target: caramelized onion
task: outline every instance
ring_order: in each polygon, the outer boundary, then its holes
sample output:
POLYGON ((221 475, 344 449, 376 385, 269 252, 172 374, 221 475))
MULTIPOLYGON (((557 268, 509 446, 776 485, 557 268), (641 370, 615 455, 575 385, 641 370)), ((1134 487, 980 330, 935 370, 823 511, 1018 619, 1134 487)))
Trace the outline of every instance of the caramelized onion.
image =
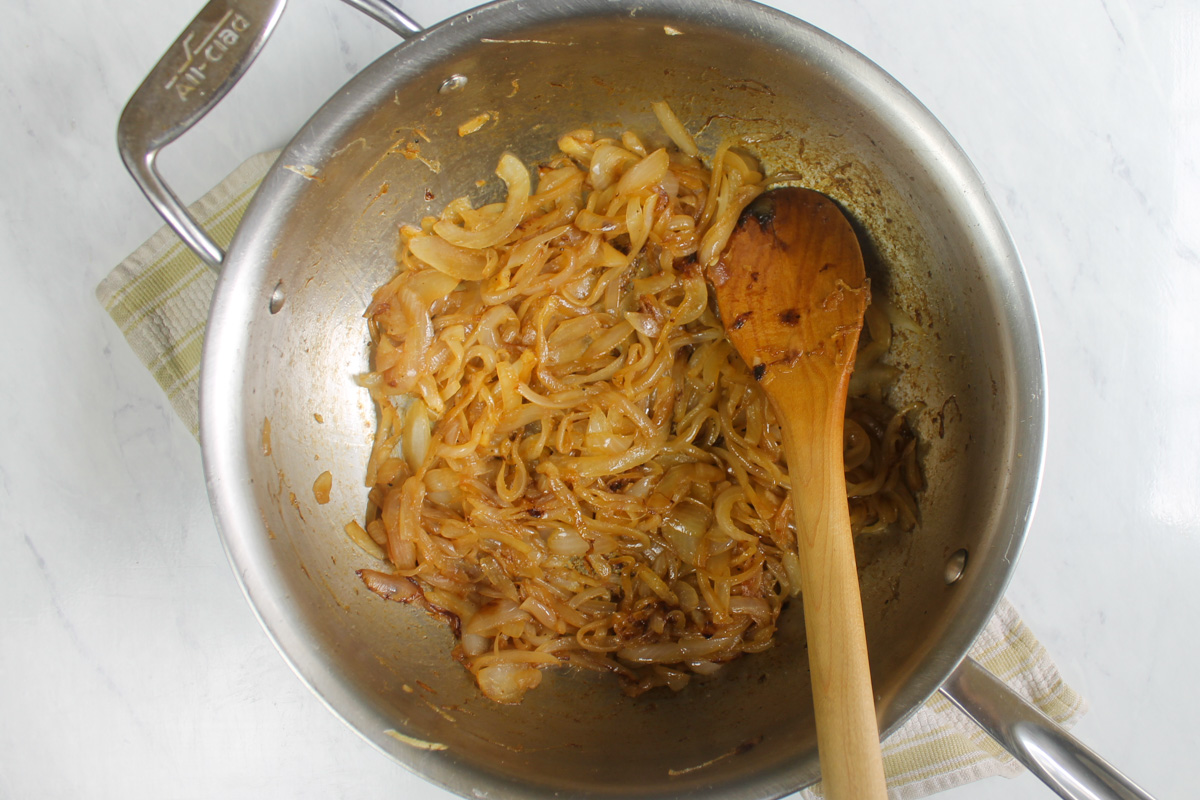
MULTIPOLYGON (((633 695, 661 685, 680 691, 693 675, 709 676, 730 659, 770 647, 785 599, 801 590, 781 429, 757 381, 728 343, 700 266, 720 253, 744 206, 763 189, 764 177, 755 157, 722 146, 705 168, 692 137, 665 103, 653 108, 675 149, 656 149, 632 131, 613 138, 578 129, 559 139, 560 153, 539 166, 536 192, 524 163, 506 153, 496 169, 508 189, 504 202, 476 208, 459 198, 421 228, 403 227, 399 272, 376 292, 367 310, 374 372, 359 379, 378 405, 379 421, 368 469, 369 501, 365 525, 347 525, 347 535, 391 569, 359 571, 366 586, 383 597, 417 604, 445 621, 461 639, 456 654, 489 699, 510 704, 538 685, 542 669, 566 663, 618 675, 633 695)), ((899 311, 883 306, 870 311, 846 414, 846 479, 854 531, 882 536, 916 526, 921 482, 917 447, 903 417, 883 402, 897 371, 887 359, 899 311)))
POLYGON ((694 140, 668 104, 662 101, 652 103, 652 108, 660 124, 672 141, 685 155, 693 157, 697 155, 699 151, 694 140))
POLYGON ((529 614, 519 608, 514 601, 502 598, 491 602, 482 608, 464 624, 463 633, 485 636, 494 636, 502 632, 511 636, 519 636, 526 622, 530 619, 529 614))
POLYGON ((419 235, 408 241, 408 248, 415 256, 447 277, 459 280, 481 280, 494 274, 499 264, 499 259, 495 250, 490 248, 483 250, 457 246, 438 236, 428 235, 419 235))
POLYGON ((353 520, 346 524, 344 529, 348 537, 357 545, 366 552, 378 559, 383 560, 387 558, 386 553, 382 547, 371 538, 359 522, 353 520))
POLYGON ((516 703, 521 700, 525 692, 539 685, 541 678, 541 672, 533 667, 515 663, 500 663, 480 668, 475 674, 481 691, 490 699, 499 703, 516 703))
POLYGON ((639 193, 649 189, 662 181, 666 174, 669 166, 669 157, 665 149, 659 149, 646 156, 622 175, 616 187, 618 195, 639 193))
POLYGON ((444 219, 434 224, 433 231, 447 242, 462 248, 481 249, 495 246, 504 240, 514 231, 524 215, 531 188, 529 174, 524 164, 512 154, 506 153, 500 158, 496 173, 507 186, 507 194, 503 210, 499 216, 489 224, 479 229, 467 230, 444 219))
POLYGON ((421 592, 417 585, 410 579, 369 569, 362 569, 357 573, 369 589, 384 598, 404 602, 409 602, 421 596, 421 592))

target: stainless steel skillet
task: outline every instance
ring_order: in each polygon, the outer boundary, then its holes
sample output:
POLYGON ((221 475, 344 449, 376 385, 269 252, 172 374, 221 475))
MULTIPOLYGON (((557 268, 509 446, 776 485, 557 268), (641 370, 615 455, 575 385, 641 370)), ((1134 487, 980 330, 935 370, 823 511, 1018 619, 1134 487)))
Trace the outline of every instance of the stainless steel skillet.
POLYGON ((212 504, 233 567, 264 626, 303 680, 362 736, 423 776, 465 796, 776 797, 818 779, 805 655, 798 608, 787 613, 777 647, 678 694, 630 700, 603 679, 572 673, 554 674, 519 707, 500 707, 479 697, 465 672, 449 659, 450 635, 437 624, 368 593, 353 574, 366 558, 339 533, 366 503, 361 479, 374 423, 373 408, 352 377, 367 368, 363 311, 370 291, 392 272, 397 222, 419 219, 489 175, 505 149, 532 163, 549 154, 559 133, 603 124, 653 131, 652 101, 666 98, 705 148, 737 136, 772 169, 790 172, 839 201, 859 225, 875 286, 917 321, 921 331, 900 336, 895 357, 906 369, 893 401, 923 400, 929 409, 918 422, 926 480, 921 525, 913 535, 884 535, 861 542, 859 557, 881 731, 893 730, 939 688, 1065 797, 1147 797, 1102 761, 1016 699, 964 655, 1001 599, 1032 513, 1040 474, 1045 419, 1044 376, 1035 312, 1015 250, 975 171, 942 126, 895 81, 846 45, 784 14, 744 1, 503 0, 422 31, 384 2, 354 2, 410 39, 348 82, 296 135, 264 182, 226 255, 192 222, 153 169, 155 155, 214 105, 261 48, 283 8, 283 0, 215 0, 198 17, 130 101, 118 130, 122 155, 151 200, 188 244, 222 272, 210 316, 201 386, 201 436, 212 504), (326 468, 336 477, 332 503, 316 505, 309 487, 326 468), (463 137, 458 126, 484 114, 483 128, 463 137))

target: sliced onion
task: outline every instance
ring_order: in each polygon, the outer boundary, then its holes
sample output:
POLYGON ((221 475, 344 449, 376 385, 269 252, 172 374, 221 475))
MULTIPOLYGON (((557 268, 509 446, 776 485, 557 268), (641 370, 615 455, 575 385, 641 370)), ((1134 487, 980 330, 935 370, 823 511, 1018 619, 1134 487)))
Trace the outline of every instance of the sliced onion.
POLYGON ((624 131, 621 136, 621 143, 627 149, 643 157, 647 154, 646 149, 640 138, 633 131, 624 131))
POLYGON ((561 663, 559 659, 550 653, 534 650, 501 650, 487 653, 476 658, 472 663, 473 668, 480 669, 499 664, 555 665, 561 663))
POLYGON ((585 164, 589 163, 592 157, 594 136, 593 131, 580 129, 562 136, 558 141, 558 146, 561 151, 577 161, 585 164))
POLYGON ((680 608, 685 612, 690 613, 700 607, 700 597, 698 592, 691 584, 686 581, 680 580, 673 584, 672 588, 679 600, 680 608))
POLYGON ((684 279, 683 284, 685 293, 683 301, 675 309, 672 314, 672 321, 674 325, 682 327, 691 323, 700 318, 708 306, 708 295, 707 282, 704 278, 697 276, 690 279, 684 279))
POLYGON ((455 245, 437 236, 424 235, 413 238, 408 244, 409 250, 417 257, 446 276, 459 280, 481 280, 495 273, 499 264, 498 255, 494 249, 469 249, 455 245))
POLYGON ((871 340, 883 353, 889 349, 891 343, 892 327, 889 317, 883 309, 881 301, 877 300, 868 304, 864 312, 864 323, 871 340))
POLYGON ((554 195, 558 191, 568 187, 574 181, 582 178, 583 176, 579 168, 572 164, 544 173, 539 176, 537 188, 534 197, 539 204, 549 200, 557 199, 554 195))
POLYGON ((617 187, 618 194, 633 194, 638 193, 658 184, 665 176, 669 167, 669 157, 665 149, 659 149, 642 159, 624 173, 618 182, 617 187))
POLYGON ((386 546, 387 540, 386 529, 381 519, 376 519, 369 522, 366 528, 367 533, 371 540, 378 544, 381 548, 386 546))
POLYGON ((393 383, 395 393, 403 394, 409 392, 417 382, 418 378, 425 372, 425 363, 433 342, 434 332, 428 306, 422 302, 413 291, 406 287, 401 289, 397 296, 401 310, 407 322, 407 336, 400 351, 400 355, 385 374, 388 380, 393 383))
POLYGON ((479 321, 476 334, 480 343, 492 350, 499 350, 515 336, 515 332, 520 326, 520 320, 512 309, 507 304, 498 304, 487 311, 479 321))
POLYGON ((512 704, 520 702, 525 692, 538 686, 541 680, 541 674, 538 669, 517 663, 500 663, 481 668, 475 675, 482 693, 491 700, 500 703, 512 704))
POLYGON ((665 602, 673 606, 679 603, 678 597, 675 594, 659 575, 652 570, 644 566, 639 566, 637 572, 637 577, 656 595, 665 602))
POLYGON ((911 333, 920 333, 922 328, 905 312, 887 298, 880 295, 874 300, 886 314, 893 328, 907 331, 911 333))
POLYGON ((314 482, 313 487, 314 498, 318 504, 323 505, 329 503, 332 486, 332 475, 330 471, 326 470, 320 474, 314 482))
POLYGON ((675 145, 686 155, 694 157, 698 154, 699 150, 694 140, 667 102, 662 101, 652 103, 652 108, 660 124, 675 145))
POLYGON ((697 661, 688 663, 688 667, 694 672, 701 675, 708 676, 714 675, 721 670, 722 664, 718 662, 708 661, 697 661))
POLYGON ((480 608, 478 612, 466 622, 463 629, 465 633, 487 636, 494 636, 514 623, 518 625, 518 631, 530 618, 529 614, 519 608, 515 602, 506 598, 495 600, 480 608))
POLYGON ((748 616, 760 624, 770 623, 772 614, 769 603, 765 598, 741 596, 734 595, 730 599, 729 607, 731 614, 748 616))
POLYGON ((763 176, 757 159, 737 150, 729 149, 726 154, 725 163, 726 168, 737 172, 741 175, 744 184, 762 182, 763 176))
POLYGON ((577 531, 568 529, 560 529, 553 532, 547 539, 547 549, 555 555, 564 556, 581 556, 589 553, 590 545, 577 531))
POLYGON ((383 548, 372 539, 358 521, 352 520, 343 528, 347 535, 357 546, 372 556, 380 560, 386 560, 386 553, 383 548))
POLYGON ((428 491, 433 492, 445 492, 458 490, 462 476, 458 471, 448 468, 436 468, 427 470, 424 474, 424 481, 428 491))
POLYGON ((636 312, 629 312, 624 315, 625 320, 636 330, 644 336, 652 340, 657 338, 662 331, 662 327, 659 320, 647 314, 636 312))
POLYGON ((384 598, 401 602, 410 602, 421 597, 421 591, 411 579, 404 577, 385 573, 369 569, 364 569, 356 571, 368 589, 384 598))
POLYGON ((593 265, 607 269, 616 268, 624 268, 627 263, 626 256, 607 242, 603 242, 600 246, 600 250, 593 265))
POLYGON ((522 404, 522 398, 517 389, 520 382, 520 376, 517 367, 507 361, 499 361, 496 365, 497 383, 500 390, 500 397, 503 410, 507 412, 512 411, 522 404))
MULTIPOLYGON (((443 270, 423 270, 416 274, 406 283, 406 287, 414 292, 419 301, 426 306, 434 307, 436 302, 444 300, 460 285, 461 279, 447 273, 443 270)), ((434 237, 421 237, 425 239, 434 237)))
POLYGON ((635 197, 628 204, 626 210, 626 221, 629 233, 630 243, 629 251, 626 257, 629 263, 633 262, 641 251, 649 236, 654 223, 654 212, 657 202, 657 196, 652 194, 639 203, 635 197))
POLYGON ((537 597, 530 596, 521 604, 520 608, 534 617, 549 630, 562 634, 567 632, 567 627, 550 606, 537 597))
POLYGON ((607 234, 611 237, 624 232, 624 225, 622 221, 598 214, 588 209, 578 211, 574 221, 576 226, 585 232, 593 234, 607 234))
POLYGON ((556 393, 552 396, 541 395, 526 384, 522 383, 517 386, 518 392, 532 404, 553 409, 566 409, 571 408, 580 402, 585 396, 584 390, 572 389, 556 393))
POLYGON ((585 359, 595 357, 611 351, 623 344, 633 331, 632 327, 625 319, 617 322, 594 339, 589 345, 583 356, 585 359))
POLYGON ((594 586, 583 590, 577 594, 568 601, 570 606, 574 608, 581 608, 592 601, 599 600, 607 600, 609 596, 609 592, 606 588, 594 586))
POLYGON ((610 456, 553 457, 564 475, 569 475, 583 479, 588 479, 617 474, 641 465, 649 461, 658 454, 662 446, 663 438, 656 437, 653 441, 643 442, 622 453, 610 456))
POLYGON ((700 264, 707 267, 712 265, 723 250, 743 210, 763 190, 760 185, 744 186, 740 172, 730 171, 723 182, 718 196, 715 214, 711 226, 702 239, 698 255, 700 264))
POLYGON ((570 228, 564 225, 556 227, 523 241, 508 254, 508 264, 514 268, 519 267, 527 262, 537 248, 550 242, 567 232, 570 228))
POLYGON ((500 159, 496 173, 506 184, 508 192, 502 213, 492 223, 481 229, 469 231, 446 220, 441 220, 434 224, 433 231, 451 244, 464 248, 479 249, 492 247, 502 242, 516 229, 524 215, 531 188, 529 172, 523 163, 512 154, 506 153, 500 159))
POLYGON ((427 408, 422 400, 413 400, 406 413, 401 438, 405 461, 413 472, 419 471, 426 457, 430 446, 432 429, 427 408))
POLYGON ((463 649, 463 653, 469 658, 481 655, 491 649, 492 644, 492 640, 487 637, 464 632, 461 638, 461 644, 463 649))
POLYGON ((711 510, 703 504, 689 498, 680 502, 663 517, 663 532, 681 560, 689 564, 694 564, 698 545, 711 525, 713 517, 711 510))
POLYGON ((678 663, 684 661, 684 650, 678 642, 662 642, 660 643, 642 643, 626 646, 617 651, 617 655, 624 660, 639 663, 678 663))
POLYGON ((748 533, 737 526, 734 522, 732 517, 734 504, 740 500, 745 500, 745 491, 740 487, 732 486, 720 491, 713 503, 713 512, 717 526, 723 534, 731 540, 741 540, 753 542, 756 538, 753 533, 748 533))
MULTIPOLYGON (((622 452, 631 446, 635 437, 633 433, 622 435, 613 433, 610 427, 602 431, 587 434, 584 444, 584 454, 589 456, 600 455, 610 455, 622 452)), ((645 493, 638 493, 631 489, 626 491, 626 496, 640 496, 645 493)))
POLYGON ((638 278, 633 281, 633 293, 638 296, 645 295, 656 295, 666 290, 672 286, 676 280, 676 276, 668 272, 665 272, 643 278, 638 278))
POLYGON ((623 148, 610 143, 605 143, 597 147, 593 152, 589 169, 592 186, 596 189, 602 191, 609 188, 613 184, 617 177, 628 165, 637 161, 639 157, 623 148))
MULTIPOLYGON (((388 526, 388 554, 394 565, 401 569, 409 569, 415 566, 415 541, 424 533, 421 529, 421 511, 425 494, 425 483, 414 476, 406 480, 399 492, 400 500, 396 515, 395 526, 388 526)), ((393 498, 389 495, 389 502, 393 498)))
POLYGON ((655 667, 663 677, 668 688, 675 692, 682 691, 690 682, 690 676, 685 672, 673 669, 669 669, 662 667, 655 667))
POLYGON ((788 589, 791 596, 796 596, 800 594, 802 590, 801 571, 798 555, 794 552, 786 551, 782 553, 781 560, 787 575, 790 584, 788 589))
POLYGON ((618 651, 618 655, 625 660, 642 663, 661 663, 672 664, 713 657, 736 643, 736 637, 716 637, 708 638, 692 635, 681 637, 677 642, 651 643, 640 643, 627 646, 618 651))

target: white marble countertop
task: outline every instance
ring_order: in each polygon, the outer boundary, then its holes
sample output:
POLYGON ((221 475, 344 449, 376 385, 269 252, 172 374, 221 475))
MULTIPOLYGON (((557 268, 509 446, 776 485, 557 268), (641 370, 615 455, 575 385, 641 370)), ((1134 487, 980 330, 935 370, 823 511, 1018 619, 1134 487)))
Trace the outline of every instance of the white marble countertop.
MULTIPOLYGON (((226 561, 207 505, 199 448, 92 294, 101 277, 161 225, 120 164, 114 142, 117 117, 126 99, 200 5, 153 0, 8 4, 0 38, 0 173, 4 184, 0 233, 0 648, 0 797, 449 798, 382 756, 331 715, 289 670, 255 620, 226 561)), ((1001 3, 790 0, 773 3, 849 42, 898 78, 940 118, 982 172, 1022 254, 1043 324, 1049 381, 1050 421, 1043 493, 1009 596, 1091 708, 1075 733, 1162 799, 1193 797, 1200 777, 1192 725, 1200 716, 1200 591, 1200 314, 1200 5, 1190 0, 1011 0, 1001 3)), ((162 158, 163 170, 184 199, 193 200, 252 153, 280 146, 336 87, 395 43, 387 32, 333 0, 294 0, 261 59, 227 101, 162 158)), ((1027 774, 1012 781, 992 779, 946 793, 948 800, 1052 796, 1027 774)), ((458 1, 404 5, 426 26, 469 5, 458 1)))

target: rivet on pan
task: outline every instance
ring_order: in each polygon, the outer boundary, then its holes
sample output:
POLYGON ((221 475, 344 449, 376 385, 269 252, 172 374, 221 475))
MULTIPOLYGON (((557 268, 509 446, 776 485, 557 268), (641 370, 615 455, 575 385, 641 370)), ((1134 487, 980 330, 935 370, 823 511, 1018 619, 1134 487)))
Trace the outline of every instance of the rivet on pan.
POLYGON ((439 89, 439 93, 446 94, 459 90, 466 86, 468 79, 466 76, 459 74, 454 74, 441 83, 439 89))
POLYGON ((282 281, 278 281, 270 297, 268 309, 270 313, 275 314, 279 312, 283 306, 285 301, 285 296, 282 281))
POLYGON ((968 551, 965 549, 960 549, 949 557, 945 565, 944 578, 947 585, 953 584, 960 580, 964 573, 968 558, 968 551))

